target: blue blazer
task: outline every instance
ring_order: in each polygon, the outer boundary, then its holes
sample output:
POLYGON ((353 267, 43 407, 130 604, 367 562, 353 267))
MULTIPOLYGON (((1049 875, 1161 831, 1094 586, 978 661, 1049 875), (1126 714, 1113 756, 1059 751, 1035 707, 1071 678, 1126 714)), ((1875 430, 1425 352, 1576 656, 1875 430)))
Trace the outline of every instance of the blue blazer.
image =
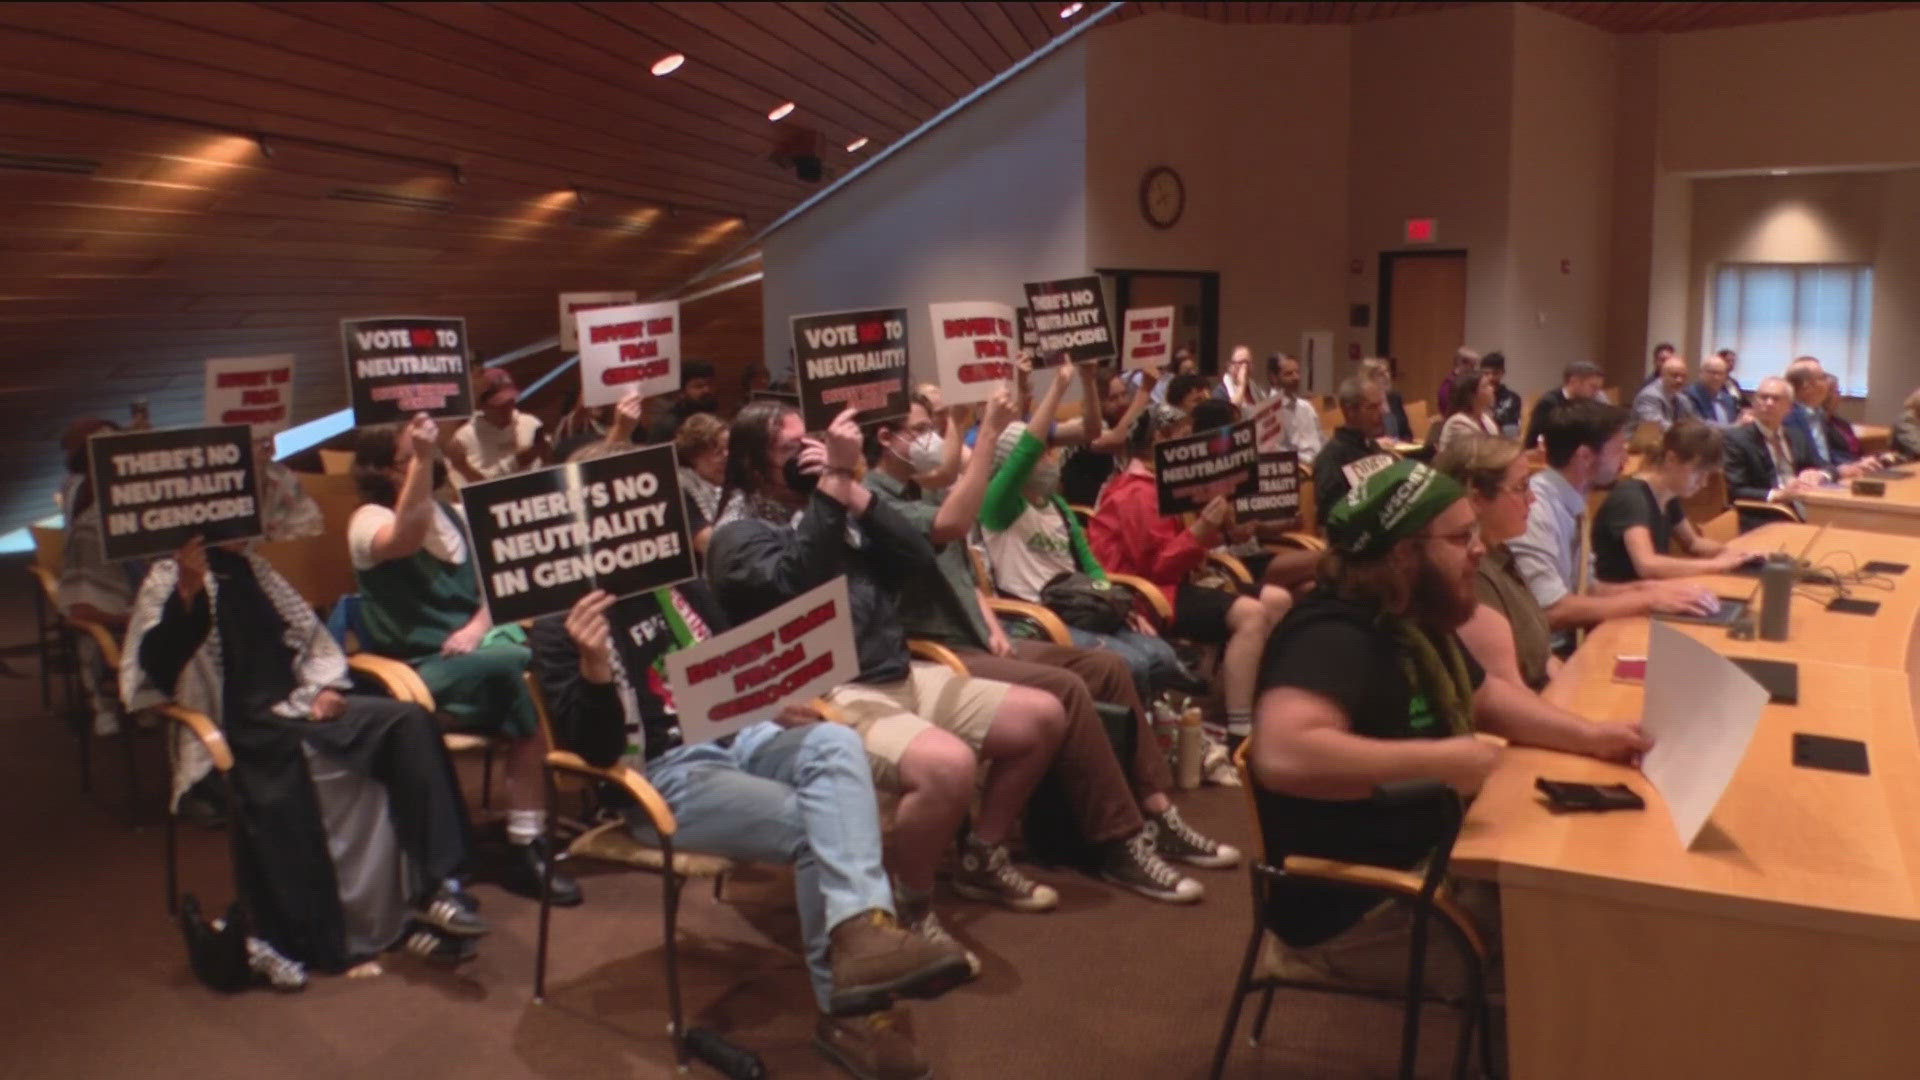
POLYGON ((1729 387, 1721 390, 1717 395, 1709 393, 1703 384, 1696 382, 1688 387, 1686 393, 1693 401, 1700 418, 1709 422, 1720 423, 1715 418, 1714 405, 1717 400, 1725 409, 1730 419, 1726 423, 1732 423, 1737 420, 1742 408, 1740 397, 1729 387))

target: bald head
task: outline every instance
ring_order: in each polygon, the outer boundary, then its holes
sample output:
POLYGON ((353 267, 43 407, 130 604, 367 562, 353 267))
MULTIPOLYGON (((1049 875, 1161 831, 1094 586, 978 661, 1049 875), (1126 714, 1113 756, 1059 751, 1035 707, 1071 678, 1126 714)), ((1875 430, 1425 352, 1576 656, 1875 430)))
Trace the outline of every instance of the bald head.
POLYGON ((1717 394, 1727 386, 1729 375, 1729 368, 1725 360, 1716 355, 1703 360, 1701 367, 1700 382, 1710 393, 1717 394))
POLYGON ((1684 389, 1687 383, 1689 370, 1687 361, 1677 355, 1672 355, 1662 360, 1659 370, 1660 379, 1665 390, 1669 395, 1678 394, 1684 389))
POLYGON ((1753 411, 1756 421, 1769 429, 1777 428, 1784 419, 1793 401, 1793 391, 1786 380, 1778 376, 1769 376, 1759 382, 1753 392, 1753 411))

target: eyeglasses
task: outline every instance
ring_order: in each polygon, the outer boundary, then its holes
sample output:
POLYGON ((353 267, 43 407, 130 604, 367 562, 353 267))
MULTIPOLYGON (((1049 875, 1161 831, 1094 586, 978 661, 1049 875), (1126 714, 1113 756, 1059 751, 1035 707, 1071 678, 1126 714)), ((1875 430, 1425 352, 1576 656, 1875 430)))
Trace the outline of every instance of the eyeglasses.
POLYGON ((1477 522, 1454 533, 1439 534, 1424 532, 1418 535, 1418 539, 1445 542, 1461 548, 1470 547, 1481 540, 1481 527, 1477 522))

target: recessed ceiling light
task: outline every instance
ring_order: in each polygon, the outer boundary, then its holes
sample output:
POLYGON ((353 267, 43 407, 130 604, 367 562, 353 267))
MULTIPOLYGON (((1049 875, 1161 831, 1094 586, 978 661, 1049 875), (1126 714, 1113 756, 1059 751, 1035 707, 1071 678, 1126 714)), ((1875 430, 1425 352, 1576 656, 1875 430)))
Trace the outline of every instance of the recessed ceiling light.
POLYGON ((1066 5, 1059 11, 1059 17, 1063 20, 1070 19, 1076 15, 1082 10, 1083 6, 1082 2, 1074 2, 1066 5))
POLYGON ((1790 174, 1788 169, 1774 169, 1769 170, 1769 174, 1775 176, 1782 176, 1790 174))
POLYGON ((673 53, 665 56, 655 62, 651 67, 651 73, 655 76, 666 76, 679 69, 686 62, 686 57, 679 53, 673 53))
POLYGON ((867 146, 869 142, 868 137, 863 136, 856 139, 846 146, 846 151, 850 153, 855 153, 867 146))
POLYGON ((777 106, 767 114, 768 120, 777 122, 792 113, 796 107, 794 102, 788 101, 777 106))

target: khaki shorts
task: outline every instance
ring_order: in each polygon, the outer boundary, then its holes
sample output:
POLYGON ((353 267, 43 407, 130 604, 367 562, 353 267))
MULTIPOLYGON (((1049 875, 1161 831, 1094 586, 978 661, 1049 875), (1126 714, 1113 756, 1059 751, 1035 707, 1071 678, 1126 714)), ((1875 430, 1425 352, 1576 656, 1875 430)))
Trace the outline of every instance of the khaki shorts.
POLYGON ((878 788, 895 791, 899 785, 899 765, 910 743, 923 732, 936 727, 954 735, 978 752, 1011 685, 1000 681, 962 676, 943 664, 914 661, 907 679, 889 684, 845 684, 830 691, 824 698, 843 713, 848 723, 861 735, 878 788))

